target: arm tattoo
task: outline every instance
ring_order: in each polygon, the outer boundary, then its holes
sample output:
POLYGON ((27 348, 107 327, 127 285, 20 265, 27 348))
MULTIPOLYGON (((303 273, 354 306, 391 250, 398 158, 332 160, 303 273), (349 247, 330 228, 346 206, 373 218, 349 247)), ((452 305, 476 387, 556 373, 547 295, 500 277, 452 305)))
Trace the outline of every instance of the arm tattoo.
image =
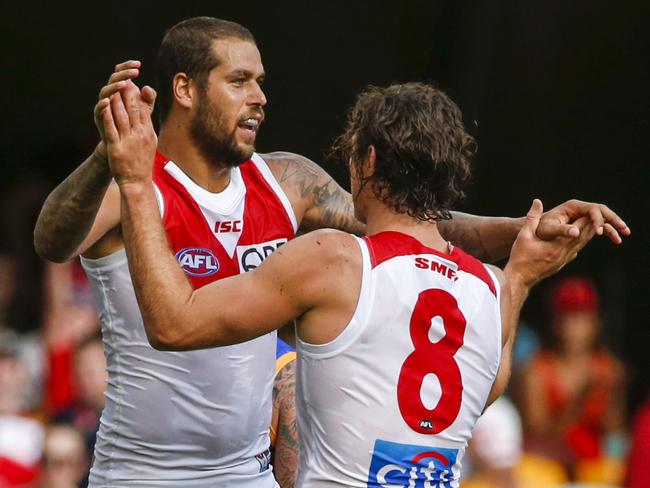
POLYGON ((509 255, 513 243, 523 223, 522 219, 516 219, 505 217, 484 217, 456 212, 452 212, 453 220, 439 222, 439 229, 442 236, 447 240, 458 246, 468 253, 485 262, 495 262, 505 258, 509 255))
POLYGON ((291 361, 277 374, 273 391, 273 400, 279 411, 278 431, 274 451, 274 470, 277 481, 282 488, 293 488, 297 471, 299 451, 299 445, 296 421, 295 398, 295 361, 291 361))
POLYGON ((292 201, 294 208, 301 207, 303 216, 301 228, 306 231, 321 228, 334 228, 356 234, 363 234, 365 227, 355 219, 351 195, 339 186, 323 169, 307 158, 296 154, 284 152, 277 152, 264 155, 264 159, 274 167, 274 173, 279 183, 292 201))
MULTIPOLYGON (((301 230, 308 231, 320 228, 333 228, 358 235, 365 234, 365 226, 355 218, 351 195, 340 187, 323 169, 307 158, 296 154, 284 152, 275 152, 263 156, 272 168, 273 173, 292 203, 298 219, 302 217, 301 230)), ((483 217, 453 212, 453 220, 439 222, 439 229, 443 237, 483 261, 493 262, 507 257, 522 223, 516 219, 497 217, 483 217)))
POLYGON ((47 259, 62 262, 72 256, 87 235, 91 228, 106 190, 111 180, 111 175, 105 158, 95 152, 70 175, 47 197, 37 221, 34 233, 34 243, 38 254, 47 259))
POLYGON ((279 173, 278 181, 283 187, 287 186, 291 189, 295 189, 302 198, 306 198, 311 194, 316 183, 320 175, 314 163, 301 156, 289 153, 276 153, 269 155, 267 160, 274 160, 281 169, 279 173))
POLYGON ((351 195, 345 191, 331 178, 328 182, 321 186, 314 186, 313 197, 314 207, 319 218, 315 223, 308 222, 308 224, 312 224, 314 228, 333 228, 359 235, 365 234, 365 226, 358 221, 355 216, 351 195))
POLYGON ((444 239, 456 245, 460 246, 463 250, 476 257, 486 258, 487 261, 492 261, 492 256, 489 255, 482 238, 480 229, 478 225, 472 225, 462 219, 457 212, 452 212, 452 220, 440 221, 438 225, 439 230, 444 239))

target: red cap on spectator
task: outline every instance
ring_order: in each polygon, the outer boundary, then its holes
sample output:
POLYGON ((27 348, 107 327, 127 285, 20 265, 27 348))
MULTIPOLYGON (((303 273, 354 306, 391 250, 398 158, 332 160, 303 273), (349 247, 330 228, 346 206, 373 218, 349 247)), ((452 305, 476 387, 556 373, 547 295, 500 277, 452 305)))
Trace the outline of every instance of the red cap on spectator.
POLYGON ((555 312, 559 312, 571 310, 596 310, 599 305, 599 301, 597 292, 592 282, 586 279, 577 277, 565 278, 557 284, 553 290, 551 296, 551 301, 552 307, 555 312))

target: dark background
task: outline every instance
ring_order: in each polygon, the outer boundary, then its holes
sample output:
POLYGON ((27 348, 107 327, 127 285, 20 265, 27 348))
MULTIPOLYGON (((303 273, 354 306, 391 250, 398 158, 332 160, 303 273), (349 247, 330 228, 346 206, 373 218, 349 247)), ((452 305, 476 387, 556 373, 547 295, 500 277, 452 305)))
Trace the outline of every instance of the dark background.
MULTIPOLYGON (((533 197, 541 197, 547 209, 571 197, 607 203, 627 220, 634 234, 619 248, 601 238, 591 244, 566 271, 594 278, 602 295, 606 339, 611 348, 625 359, 632 372, 631 406, 643 396, 650 374, 649 287, 647 249, 650 241, 646 222, 649 178, 647 149, 650 72, 650 1, 550 1, 492 0, 488 2, 448 1, 207 2, 168 2, 62 3, 31 0, 4 5, 0 38, 3 74, 0 82, 4 111, 0 150, 3 177, 0 186, 9 215, 4 222, 4 241, 29 247, 34 208, 18 203, 25 195, 56 184, 91 150, 97 139, 91 113, 98 91, 116 63, 130 58, 143 60, 142 82, 151 83, 156 48, 165 29, 183 18, 205 14, 237 21, 251 29, 258 41, 267 73, 268 118, 257 145, 260 151, 289 150, 312 157, 347 186, 345 172, 321 156, 343 125, 346 110, 364 85, 414 80, 434 81, 462 107, 467 125, 478 140, 479 153, 474 166, 474 178, 462 210, 485 215, 524 215, 533 197)), ((538 328, 545 323, 547 283, 534 292, 523 316, 538 328)))

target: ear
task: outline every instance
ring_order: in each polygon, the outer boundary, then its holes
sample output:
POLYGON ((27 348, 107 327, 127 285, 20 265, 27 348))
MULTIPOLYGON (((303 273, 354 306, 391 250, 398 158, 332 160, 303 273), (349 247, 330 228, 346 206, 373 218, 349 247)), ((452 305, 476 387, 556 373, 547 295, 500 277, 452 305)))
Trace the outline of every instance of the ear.
POLYGON ((175 101, 181 106, 188 109, 191 109, 194 98, 194 84, 185 73, 180 72, 175 74, 172 83, 172 87, 175 101))
POLYGON ((374 145, 370 145, 367 150, 365 159, 364 164, 364 176, 369 176, 375 174, 376 160, 376 150, 374 145))

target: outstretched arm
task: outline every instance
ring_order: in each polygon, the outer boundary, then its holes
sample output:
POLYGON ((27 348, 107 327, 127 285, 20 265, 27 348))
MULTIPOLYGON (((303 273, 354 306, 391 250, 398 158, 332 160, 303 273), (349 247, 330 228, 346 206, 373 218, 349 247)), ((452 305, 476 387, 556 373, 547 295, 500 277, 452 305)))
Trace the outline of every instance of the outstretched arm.
MULTIPOLYGON (((99 100, 94 109, 94 119, 100 134, 101 140, 93 153, 70 175, 50 193, 43 206, 34 231, 34 245, 38 254, 51 261, 62 262, 84 252, 107 232, 119 224, 119 193, 116 185, 111 185, 111 176, 106 155, 104 131, 100 115, 108 103, 108 98, 126 86, 130 79, 138 76, 140 63, 136 61, 127 61, 116 66, 115 71, 109 78, 107 84, 99 91, 99 100)), ((152 90, 144 88, 142 95, 153 107, 152 90)))
POLYGON ((489 262, 495 262, 507 257, 514 241, 523 224, 523 218, 496 217, 487 217, 477 216, 460 212, 452 212, 452 219, 438 222, 438 227, 443 238, 451 242, 482 261, 489 262))
MULTIPOLYGON (((304 156, 287 152, 276 152, 262 155, 291 201, 304 232, 320 228, 333 228, 358 235, 365 234, 365 226, 355 218, 351 194, 344 190, 331 176, 315 163, 304 156)), ((438 228, 444 238, 483 261, 494 262, 507 257, 516 238, 526 218, 492 217, 482 217, 459 212, 452 212, 452 220, 439 222, 438 228)), ((538 237, 548 241, 559 236, 569 237, 575 235, 576 230, 572 223, 582 216, 589 216, 595 230, 599 229, 615 243, 621 243, 619 233, 629 236, 629 230, 623 221, 605 205, 571 200, 550 210, 543 215, 538 226, 538 237)))

